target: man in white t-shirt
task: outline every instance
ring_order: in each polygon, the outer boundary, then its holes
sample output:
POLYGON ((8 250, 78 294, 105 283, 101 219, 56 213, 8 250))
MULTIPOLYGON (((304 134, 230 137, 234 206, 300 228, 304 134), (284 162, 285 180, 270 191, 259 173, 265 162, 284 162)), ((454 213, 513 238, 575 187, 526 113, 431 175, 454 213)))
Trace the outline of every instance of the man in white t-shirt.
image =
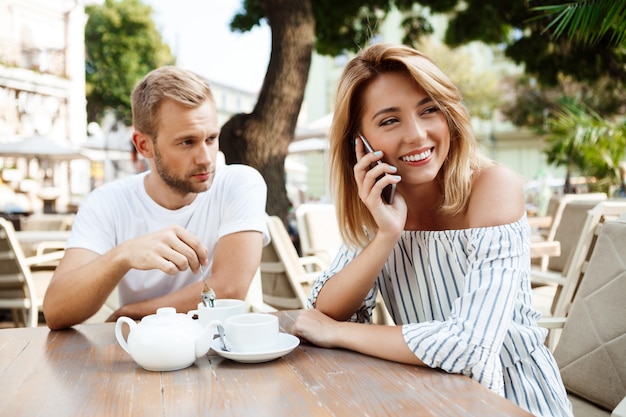
POLYGON ((148 73, 131 94, 134 129, 132 139, 136 150, 150 163, 149 171, 105 184, 93 191, 80 206, 64 256, 57 267, 44 299, 44 315, 50 329, 63 329, 82 322, 97 312, 114 289, 118 287, 120 308, 109 317, 110 322, 124 315, 138 320, 164 306, 171 306, 182 312, 197 308, 204 286, 200 265, 206 274, 206 281, 219 298, 244 298, 260 262, 262 247, 269 242, 265 210, 267 187, 261 175, 251 167, 243 165, 217 165, 219 127, 215 103, 207 81, 191 72, 174 67, 163 67, 148 73))

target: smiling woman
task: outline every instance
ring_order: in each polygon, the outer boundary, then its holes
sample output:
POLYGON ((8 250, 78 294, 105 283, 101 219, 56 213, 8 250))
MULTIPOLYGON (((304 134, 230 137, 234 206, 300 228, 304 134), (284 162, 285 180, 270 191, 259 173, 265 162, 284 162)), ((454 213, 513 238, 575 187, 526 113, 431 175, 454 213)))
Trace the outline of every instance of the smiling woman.
POLYGON ((333 122, 330 132, 331 176, 334 186, 339 226, 345 243, 328 269, 316 279, 309 302, 314 307, 298 316, 293 332, 319 346, 344 348, 390 360, 442 369, 448 373, 464 374, 537 416, 573 415, 554 358, 543 343, 546 332, 537 325, 538 314, 533 307, 530 283, 530 230, 525 213, 523 183, 517 175, 480 154, 469 117, 458 89, 430 58, 407 46, 378 44, 363 50, 346 67, 339 82, 333 122), (379 292, 396 326, 370 325, 379 292), (380 194, 389 184, 398 186, 393 203, 387 205, 380 194), (359 139, 359 132, 370 141, 374 152, 366 152, 364 139, 359 139))

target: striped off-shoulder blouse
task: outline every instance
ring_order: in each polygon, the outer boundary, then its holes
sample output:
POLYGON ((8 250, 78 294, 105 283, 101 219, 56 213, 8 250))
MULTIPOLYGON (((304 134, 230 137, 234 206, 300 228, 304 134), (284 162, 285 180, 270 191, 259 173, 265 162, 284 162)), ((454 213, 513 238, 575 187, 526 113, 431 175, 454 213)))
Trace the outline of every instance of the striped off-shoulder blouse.
MULTIPOLYGON (((533 307, 530 279, 530 229, 525 215, 519 221, 507 225, 459 230, 429 231, 405 231, 391 253, 373 288, 350 321, 370 323, 378 289, 395 323, 402 325, 404 339, 416 356, 428 366, 468 376, 490 389, 505 396, 537 416, 571 416, 571 408, 554 359, 543 343, 547 330, 536 326, 540 315, 533 307)), ((314 306, 318 294, 324 283, 351 261, 358 254, 344 247, 339 252, 329 269, 319 276, 312 290, 310 304, 314 306)))

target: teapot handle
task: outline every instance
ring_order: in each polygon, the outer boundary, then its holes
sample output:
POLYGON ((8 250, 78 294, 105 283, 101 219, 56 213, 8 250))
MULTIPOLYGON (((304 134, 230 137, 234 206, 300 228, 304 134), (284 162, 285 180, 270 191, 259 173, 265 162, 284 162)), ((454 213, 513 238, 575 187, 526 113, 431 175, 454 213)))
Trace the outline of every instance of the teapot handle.
POLYGON ((122 328, 124 323, 128 324, 130 331, 138 324, 133 320, 128 317, 118 317, 118 320, 116 321, 115 332, 116 338, 121 347, 128 353, 130 354, 127 342, 124 338, 124 336, 122 332, 122 328))
POLYGON ((216 330, 217 326, 221 322, 218 320, 212 320, 202 331, 195 341, 195 349, 196 357, 199 358, 207 354, 211 347, 216 330))

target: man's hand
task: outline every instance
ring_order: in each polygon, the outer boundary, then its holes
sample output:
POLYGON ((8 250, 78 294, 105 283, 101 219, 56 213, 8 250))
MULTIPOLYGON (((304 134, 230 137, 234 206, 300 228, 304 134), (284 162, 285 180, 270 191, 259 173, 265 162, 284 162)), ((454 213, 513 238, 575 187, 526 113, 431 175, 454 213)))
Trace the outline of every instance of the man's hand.
POLYGON ((120 247, 128 256, 129 269, 147 270, 156 269, 172 275, 180 271, 184 271, 188 268, 197 273, 201 265, 205 265, 208 261, 208 250, 192 233, 177 225, 173 225, 166 228, 122 243, 120 247))

